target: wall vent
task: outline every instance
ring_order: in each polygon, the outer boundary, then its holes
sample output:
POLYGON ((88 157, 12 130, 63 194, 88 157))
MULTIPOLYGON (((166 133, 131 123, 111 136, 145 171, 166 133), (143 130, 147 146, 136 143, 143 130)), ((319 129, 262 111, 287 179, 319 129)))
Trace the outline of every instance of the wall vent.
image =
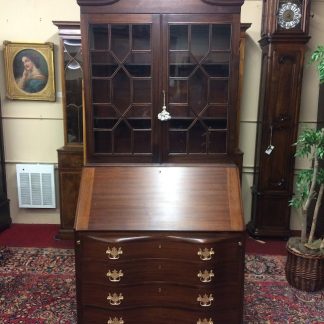
POLYGON ((56 208, 55 192, 54 177, 54 165, 36 164, 16 164, 17 182, 18 191, 19 207, 21 208, 56 208))

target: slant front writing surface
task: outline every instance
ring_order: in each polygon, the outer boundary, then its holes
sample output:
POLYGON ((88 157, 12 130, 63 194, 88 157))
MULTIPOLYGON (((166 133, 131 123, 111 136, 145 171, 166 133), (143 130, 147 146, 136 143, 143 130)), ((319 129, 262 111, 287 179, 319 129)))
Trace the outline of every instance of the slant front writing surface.
POLYGON ((237 167, 209 166, 177 166, 173 167, 143 166, 111 166, 109 167, 84 168, 81 183, 76 228, 78 230, 86 229, 99 230, 107 227, 111 230, 161 230, 240 231, 244 229, 240 191, 240 184, 237 167))
POLYGON ((87 117, 90 121, 87 126, 87 162, 177 162, 216 161, 229 155, 236 151, 233 139, 235 135, 230 136, 231 129, 235 133, 236 109, 235 105, 237 93, 238 59, 233 50, 239 45, 239 25, 234 25, 234 20, 210 14, 181 15, 177 14, 151 15, 110 15, 105 20, 94 14, 89 18, 85 46, 89 48, 84 63, 89 65, 89 76, 84 76, 91 87, 86 91, 87 103, 87 117), (165 109, 171 116, 171 120, 162 120, 157 116, 165 109))

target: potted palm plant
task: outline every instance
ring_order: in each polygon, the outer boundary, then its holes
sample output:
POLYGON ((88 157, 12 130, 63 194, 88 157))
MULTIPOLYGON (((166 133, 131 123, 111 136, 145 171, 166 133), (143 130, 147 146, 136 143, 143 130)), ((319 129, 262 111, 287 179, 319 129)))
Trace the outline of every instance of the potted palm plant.
MULTIPOLYGON (((324 215, 319 215, 320 207, 324 199, 324 166, 320 163, 324 158, 324 127, 320 130, 305 128, 299 136, 296 143, 296 151, 295 156, 308 159, 311 166, 309 169, 301 170, 297 173, 295 193, 290 202, 291 206, 301 211, 301 235, 299 238, 293 237, 288 240, 287 249, 286 277, 288 281, 293 287, 306 291, 316 291, 324 288, 324 237, 316 237, 315 234, 319 216, 324 218, 324 215), (307 229, 307 217, 311 213, 311 226, 309 232, 307 229), (314 208, 311 208, 313 199, 316 201, 314 208)), ((320 83, 324 83, 324 46, 318 46, 311 56, 310 63, 316 63, 319 74, 320 83)))

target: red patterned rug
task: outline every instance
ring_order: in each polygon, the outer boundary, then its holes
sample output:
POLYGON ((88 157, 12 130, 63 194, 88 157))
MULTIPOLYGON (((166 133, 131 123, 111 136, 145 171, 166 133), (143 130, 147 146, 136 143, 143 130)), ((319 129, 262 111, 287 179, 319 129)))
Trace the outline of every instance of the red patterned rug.
POLYGON ((74 252, 72 249, 36 248, 23 248, 12 247, 8 248, 0 249, 0 323, 7 324, 11 323, 34 324, 65 324, 76 323, 75 279, 74 262, 74 252))
MULTIPOLYGON (((76 324, 76 317, 75 284, 74 271, 74 253, 72 249, 36 248, 11 248, 0 248, 0 324, 14 323, 31 324, 76 324)), ((244 323, 269 323, 315 324, 324 323, 324 291, 313 293, 304 293, 289 287, 285 279, 284 270, 285 257, 269 255, 246 255, 245 306, 244 323)))

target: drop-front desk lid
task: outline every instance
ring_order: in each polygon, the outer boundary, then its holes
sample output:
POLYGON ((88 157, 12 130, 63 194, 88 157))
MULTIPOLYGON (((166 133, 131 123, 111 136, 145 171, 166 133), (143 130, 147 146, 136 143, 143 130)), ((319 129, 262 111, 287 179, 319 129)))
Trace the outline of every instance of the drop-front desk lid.
POLYGON ((209 165, 203 166, 111 166, 87 167, 83 168, 77 209, 75 227, 77 231, 89 230, 108 231, 244 231, 244 225, 241 198, 239 174, 236 167, 219 165, 213 166, 209 165))

